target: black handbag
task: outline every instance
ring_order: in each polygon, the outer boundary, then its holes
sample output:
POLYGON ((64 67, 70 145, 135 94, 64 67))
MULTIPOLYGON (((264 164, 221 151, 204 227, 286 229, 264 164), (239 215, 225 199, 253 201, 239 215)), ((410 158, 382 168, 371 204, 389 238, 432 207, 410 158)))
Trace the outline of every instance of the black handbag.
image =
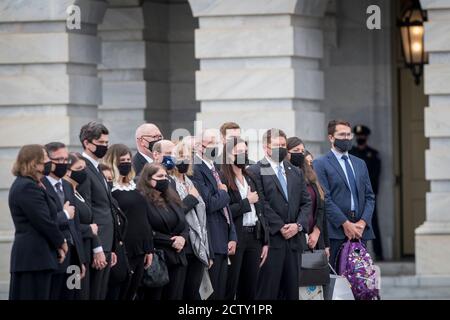
POLYGON ((328 259, 325 250, 308 250, 299 255, 299 286, 301 287, 314 286, 325 285, 330 282, 330 276, 328 266, 328 259))
POLYGON ((169 275, 167 266, 165 261, 164 254, 162 250, 155 249, 151 266, 144 271, 144 275, 142 281, 144 286, 150 288, 161 287, 169 283, 169 275))

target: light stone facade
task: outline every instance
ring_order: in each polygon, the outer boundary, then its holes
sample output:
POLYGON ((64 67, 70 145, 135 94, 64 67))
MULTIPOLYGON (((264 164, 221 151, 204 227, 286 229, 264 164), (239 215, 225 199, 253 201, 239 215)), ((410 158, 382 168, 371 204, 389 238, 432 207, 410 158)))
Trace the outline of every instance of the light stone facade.
MULTIPOLYGON (((383 232, 383 244, 388 257, 393 257, 394 225, 392 104, 392 66, 395 62, 391 59, 392 5, 386 0, 168 0, 2 0, 0 4, 0 164, 0 284, 9 280, 9 255, 13 228, 7 204, 8 189, 13 180, 9 169, 22 144, 61 141, 73 149, 79 149, 78 134, 81 125, 92 119, 101 119, 111 130, 111 143, 122 142, 134 148, 134 131, 137 125, 146 121, 158 123, 168 138, 175 128, 185 128, 193 135, 196 119, 204 127, 217 127, 225 121, 237 121, 245 130, 281 127, 290 135, 301 136, 314 154, 327 152, 326 121, 336 117, 367 124, 373 129, 372 143, 379 146, 383 162, 382 190, 378 201, 383 204, 384 214, 380 219, 383 232), (382 31, 361 30, 367 16, 365 10, 371 4, 380 5, 382 12, 382 31), (67 30, 66 25, 66 8, 73 3, 81 7, 82 30, 67 30)), ((430 54, 430 62, 425 71, 425 93, 429 95, 429 105, 425 112, 425 131, 431 147, 426 153, 426 177, 431 183, 431 192, 427 194, 427 220, 416 232, 416 272, 420 275, 450 275, 450 157, 450 85, 450 0, 420 0, 430 17, 425 29, 425 48, 430 54)), ((259 135, 248 137, 252 144, 251 155, 256 160, 260 155, 259 135)))

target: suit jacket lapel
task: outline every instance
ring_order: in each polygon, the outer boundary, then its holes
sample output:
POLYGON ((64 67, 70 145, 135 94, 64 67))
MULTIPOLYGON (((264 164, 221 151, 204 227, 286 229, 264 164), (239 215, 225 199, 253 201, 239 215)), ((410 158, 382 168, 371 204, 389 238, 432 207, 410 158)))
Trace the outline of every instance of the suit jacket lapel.
POLYGON ((328 154, 328 158, 331 164, 336 170, 343 180, 348 189, 351 190, 347 182, 347 180, 344 172, 341 166, 333 153, 330 151, 328 154))
MULTIPOLYGON (((272 180, 273 180, 279 191, 287 202, 289 200, 287 200, 280 182, 276 174, 272 168, 269 162, 264 158, 260 162, 261 171, 263 176, 266 175, 270 176, 272 180)), ((289 182, 288 185, 289 187, 289 182)))
POLYGON ((100 182, 104 188, 104 189, 107 193, 109 198, 109 192, 107 188, 106 181, 102 173, 101 174, 87 158, 86 161, 88 167, 97 178, 100 182))
MULTIPOLYGON (((293 175, 291 164, 287 163, 289 162, 284 161, 284 167, 286 175, 287 184, 288 196, 290 198, 294 196, 295 189, 294 191, 293 189, 293 178, 292 173, 293 175)), ((298 189, 297 192, 299 191, 298 189)))
POLYGON ((55 189, 54 188, 50 182, 45 176, 42 180, 42 182, 45 186, 47 191, 47 193, 50 197, 55 203, 57 207, 57 210, 61 212, 62 208, 59 197, 56 193, 55 189))

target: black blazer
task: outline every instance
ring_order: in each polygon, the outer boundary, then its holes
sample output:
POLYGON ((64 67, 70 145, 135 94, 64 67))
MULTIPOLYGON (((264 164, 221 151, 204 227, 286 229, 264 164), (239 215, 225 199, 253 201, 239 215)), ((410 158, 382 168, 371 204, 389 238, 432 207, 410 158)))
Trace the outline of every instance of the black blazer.
MULTIPOLYGON (((247 198, 243 199, 241 197, 239 190, 232 190, 228 185, 228 193, 230 197, 230 204, 229 206, 231 210, 237 235, 238 242, 242 239, 243 233, 243 219, 244 213, 251 211, 251 207, 249 202, 247 198)), ((264 196, 262 191, 253 177, 249 173, 245 174, 244 172, 244 176, 252 192, 256 190, 259 197, 259 201, 254 204, 257 216, 261 227, 259 236, 261 241, 264 245, 269 244, 269 227, 265 218, 264 213, 264 196)))
MULTIPOLYGON (((311 184, 312 188, 313 188, 316 195, 316 206, 314 214, 315 220, 315 225, 320 231, 320 235, 315 249, 323 249, 330 246, 328 234, 328 230, 326 217, 324 207, 324 200, 321 199, 317 186, 315 184, 311 184)), ((306 239, 303 235, 301 240, 304 250, 306 250, 310 247, 307 246, 306 239)), ((313 230, 309 230, 310 234, 313 230)))
POLYGON ((9 192, 9 206, 12 218, 15 228, 15 234, 11 254, 10 272, 23 272, 47 270, 56 270, 59 266, 57 259, 57 248, 61 247, 64 242, 64 237, 58 227, 56 220, 57 210, 55 205, 48 195, 44 188, 31 178, 18 176, 15 180, 12 185, 9 192))
POLYGON ((98 171, 90 161, 89 159, 85 159, 86 163, 87 178, 84 183, 78 186, 78 191, 83 197, 88 205, 91 209, 93 217, 93 222, 98 225, 98 235, 103 247, 104 252, 111 252, 114 245, 114 219, 112 211, 111 199, 112 199, 111 193, 106 184, 106 181, 102 173, 98 171))
POLYGON ((187 265, 186 253, 185 252, 189 236, 188 225, 185 219, 184 209, 174 204, 169 204, 167 209, 157 207, 149 201, 147 201, 148 207, 148 218, 152 227, 153 233, 153 241, 155 249, 160 249, 164 251, 166 262, 169 265, 187 265), (182 251, 178 253, 176 251, 172 246, 173 242, 170 238, 174 236, 182 236, 186 241, 185 245, 182 251), (178 219, 175 227, 170 227, 167 220, 169 215, 174 215, 170 218, 178 219))
POLYGON ((136 153, 132 158, 132 164, 137 177, 138 176, 139 176, 143 168, 148 162, 141 154, 140 152, 136 152, 136 153))
MULTIPOLYGON (((44 185, 48 194, 55 204, 57 209, 57 213, 59 228, 67 240, 70 236, 72 239, 77 261, 81 264, 86 262, 82 239, 79 215, 76 211, 73 220, 68 220, 63 210, 63 207, 56 192, 47 177, 43 177, 41 181, 44 185)), ((63 179, 61 180, 65 198, 65 202, 68 201, 70 205, 75 206, 75 198, 72 185, 63 179)), ((60 270, 65 272, 70 263, 69 259, 65 259, 64 263, 60 265, 60 270)))
POLYGON ((228 205, 230 200, 228 193, 226 191, 218 189, 217 183, 211 171, 205 163, 201 159, 196 156, 194 167, 194 173, 191 179, 197 188, 205 203, 207 216, 207 227, 212 248, 211 257, 215 254, 219 254, 228 255, 228 241, 237 241, 237 237, 233 219, 230 219, 230 224, 229 226, 223 213, 223 208, 226 207, 231 215, 231 210, 228 205))
POLYGON ((80 229, 83 241, 83 247, 85 256, 85 260, 88 265, 92 262, 92 258, 93 254, 92 249, 101 246, 101 243, 97 235, 94 235, 90 226, 93 222, 93 218, 91 210, 89 206, 84 202, 83 202, 75 196, 75 201, 76 213, 78 214, 80 221, 80 229))
MULTIPOLYGON (((270 230, 270 246, 274 248, 281 248, 285 240, 280 231, 285 224, 292 223, 300 223, 303 227, 304 231, 308 233, 308 217, 311 213, 311 200, 306 188, 305 180, 302 172, 288 161, 283 162, 286 174, 288 194, 288 200, 286 199, 280 183, 275 173, 266 158, 264 158, 256 164, 251 166, 247 169, 259 182, 263 190, 265 205, 264 209, 266 218, 268 222, 270 230)), ((299 232, 295 236, 288 240, 290 247, 294 250, 301 249, 300 236, 299 232)))

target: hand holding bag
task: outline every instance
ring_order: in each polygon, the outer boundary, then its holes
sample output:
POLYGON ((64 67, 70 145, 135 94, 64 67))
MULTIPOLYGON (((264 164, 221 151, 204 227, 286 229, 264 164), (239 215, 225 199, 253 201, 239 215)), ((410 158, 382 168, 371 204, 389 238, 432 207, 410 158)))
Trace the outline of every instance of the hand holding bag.
POLYGON ((169 283, 169 278, 168 269, 165 260, 163 250, 155 249, 153 256, 153 260, 151 266, 144 271, 144 275, 142 281, 145 286, 150 288, 161 287, 169 283))
POLYGON ((308 250, 300 254, 299 261, 299 287, 320 286, 328 284, 330 280, 330 276, 328 266, 328 259, 325 250, 308 250))

